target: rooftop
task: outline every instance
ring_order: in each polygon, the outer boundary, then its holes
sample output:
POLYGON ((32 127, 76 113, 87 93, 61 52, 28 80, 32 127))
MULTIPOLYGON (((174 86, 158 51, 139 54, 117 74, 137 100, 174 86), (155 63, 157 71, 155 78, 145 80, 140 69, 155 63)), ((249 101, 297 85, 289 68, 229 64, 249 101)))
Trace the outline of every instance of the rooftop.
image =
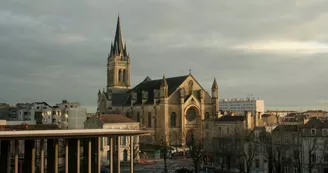
POLYGON ((22 139, 26 139, 33 138, 31 139, 46 138, 82 138, 86 137, 105 136, 128 136, 141 135, 145 135, 149 134, 149 132, 144 130, 132 130, 110 129, 80 129, 68 130, 64 129, 66 130, 39 130, 17 131, 0 131, 0 140, 5 140, 22 139))

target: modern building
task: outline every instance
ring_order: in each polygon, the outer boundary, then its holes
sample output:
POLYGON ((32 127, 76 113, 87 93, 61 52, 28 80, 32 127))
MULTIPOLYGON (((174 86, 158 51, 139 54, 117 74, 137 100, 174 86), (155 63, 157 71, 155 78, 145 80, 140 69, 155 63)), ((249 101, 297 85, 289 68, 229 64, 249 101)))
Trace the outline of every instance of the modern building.
POLYGON ((259 100, 258 98, 252 97, 248 97, 250 98, 238 98, 224 99, 220 99, 219 104, 219 110, 227 111, 231 111, 239 113, 243 113, 245 111, 250 111, 254 116, 256 112, 259 112, 264 113, 264 100, 259 100))
POLYGON ((81 104, 78 102, 68 102, 67 100, 63 100, 62 103, 59 103, 54 106, 53 107, 54 123, 57 123, 61 128, 76 129, 83 129, 84 127, 83 123, 84 123, 87 117, 87 112, 86 108, 81 107, 81 104))
POLYGON ((4 103, 0 103, 0 118, 6 120, 17 120, 17 111, 16 106, 14 106, 4 103))
POLYGON ((219 89, 216 80, 214 79, 211 93, 206 92, 204 89, 192 74, 181 76, 166 78, 164 74, 162 79, 152 79, 148 77, 131 89, 130 79, 131 75, 131 65, 130 56, 127 50, 127 46, 123 41, 121 24, 120 23, 120 17, 118 17, 114 42, 108 55, 107 60, 107 85, 105 90, 98 92, 98 111, 101 113, 108 113, 115 112, 120 113, 140 123, 140 127, 154 131, 151 138, 140 138, 140 142, 151 144, 157 144, 163 142, 170 143, 170 145, 180 145, 184 146, 191 135, 198 139, 202 136, 201 122, 206 117, 217 116, 219 109, 219 105, 218 101, 219 95, 219 89))

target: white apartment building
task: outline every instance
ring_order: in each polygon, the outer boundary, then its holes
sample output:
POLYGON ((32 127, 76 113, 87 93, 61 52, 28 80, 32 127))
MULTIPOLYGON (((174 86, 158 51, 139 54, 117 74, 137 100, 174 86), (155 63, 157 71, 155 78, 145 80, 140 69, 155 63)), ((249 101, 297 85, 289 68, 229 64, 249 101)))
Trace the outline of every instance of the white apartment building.
POLYGON ((86 121, 87 113, 87 112, 86 108, 82 108, 80 103, 78 102, 68 102, 67 100, 63 100, 62 103, 60 103, 56 104, 53 108, 54 119, 56 123, 60 125, 61 128, 76 129, 83 129, 84 127, 83 123, 86 121))
POLYGON ((20 103, 16 104, 17 114, 17 120, 20 121, 36 121, 37 124, 51 124, 53 123, 52 114, 52 107, 48 104, 45 102, 36 102, 32 103, 20 103))
POLYGON ((243 113, 246 111, 248 111, 252 113, 252 115, 255 115, 256 112, 261 112, 263 115, 264 111, 264 100, 259 100, 258 98, 252 97, 248 97, 250 98, 237 98, 225 99, 221 99, 219 102, 219 110, 226 111, 231 111, 239 113, 243 113))

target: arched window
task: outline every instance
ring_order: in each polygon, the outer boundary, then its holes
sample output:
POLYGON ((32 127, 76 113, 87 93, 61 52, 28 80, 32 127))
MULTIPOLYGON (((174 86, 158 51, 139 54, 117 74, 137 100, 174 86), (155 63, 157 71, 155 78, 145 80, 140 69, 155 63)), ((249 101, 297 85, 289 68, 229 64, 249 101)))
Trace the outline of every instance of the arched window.
POLYGON ((195 120, 196 118, 196 112, 195 108, 192 107, 188 109, 187 112, 186 119, 190 122, 195 120))
POLYGON ((123 77, 122 82, 126 82, 126 70, 124 68, 123 73, 123 77))
POLYGON ((123 161, 128 161, 128 152, 125 148, 123 151, 123 161))
POLYGON ((209 112, 206 112, 205 115, 205 119, 209 119, 210 117, 210 116, 209 112))
POLYGON ((151 128, 152 126, 152 116, 151 112, 148 112, 148 127, 151 128))
POLYGON ((118 72, 118 81, 121 82, 122 80, 122 72, 121 68, 118 72))
POLYGON ((174 112, 171 113, 171 119, 170 117, 171 123, 171 127, 175 128, 176 126, 176 113, 174 112))

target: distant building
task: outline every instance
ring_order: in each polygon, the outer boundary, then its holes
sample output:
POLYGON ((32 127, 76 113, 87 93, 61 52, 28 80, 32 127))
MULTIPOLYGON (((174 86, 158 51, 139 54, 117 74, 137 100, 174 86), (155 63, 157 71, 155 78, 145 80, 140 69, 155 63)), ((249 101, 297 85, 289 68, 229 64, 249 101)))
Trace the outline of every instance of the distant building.
POLYGON ((282 118, 291 113, 298 113, 297 111, 289 110, 268 110, 264 113, 269 114, 270 114, 278 116, 280 118, 282 118))
POLYGON ((17 120, 17 111, 16 106, 14 106, 4 103, 0 103, 0 117, 1 119, 10 120, 17 120))
POLYGON ((264 113, 264 100, 260 100, 255 98, 233 98, 231 99, 220 99, 219 104, 219 109, 225 111, 231 111, 239 113, 243 113, 245 111, 250 111, 254 116, 256 112, 259 112, 264 113))
POLYGON ((53 120, 52 119, 52 106, 45 102, 36 102, 32 103, 18 103, 16 104, 17 114, 17 119, 15 120, 22 121, 36 121, 37 124, 52 124, 53 120))
MULTIPOLYGON (((87 129, 122 129, 137 130, 139 129, 139 125, 140 123, 133 120, 121 114, 103 114, 105 115, 100 115, 100 119, 96 116, 92 116, 87 119, 84 123, 84 128, 87 129)), ((121 136, 120 143, 121 144, 120 151, 120 155, 121 161, 129 161, 130 157, 128 157, 130 150, 129 151, 130 142, 131 142, 129 138, 125 136, 121 136)), ((106 137, 102 138, 101 147, 102 156, 101 160, 106 163, 108 163, 109 157, 109 142, 108 140, 106 137)), ((135 159, 138 160, 139 158, 139 138, 137 135, 134 139, 133 144, 134 142, 135 159)))
POLYGON ((59 124, 61 128, 76 129, 83 129, 84 127, 83 123, 84 123, 87 117, 87 113, 86 108, 81 107, 81 104, 78 102, 68 102, 67 100, 63 100, 62 103, 59 103, 54 106, 53 107, 54 123, 55 123, 59 124))

